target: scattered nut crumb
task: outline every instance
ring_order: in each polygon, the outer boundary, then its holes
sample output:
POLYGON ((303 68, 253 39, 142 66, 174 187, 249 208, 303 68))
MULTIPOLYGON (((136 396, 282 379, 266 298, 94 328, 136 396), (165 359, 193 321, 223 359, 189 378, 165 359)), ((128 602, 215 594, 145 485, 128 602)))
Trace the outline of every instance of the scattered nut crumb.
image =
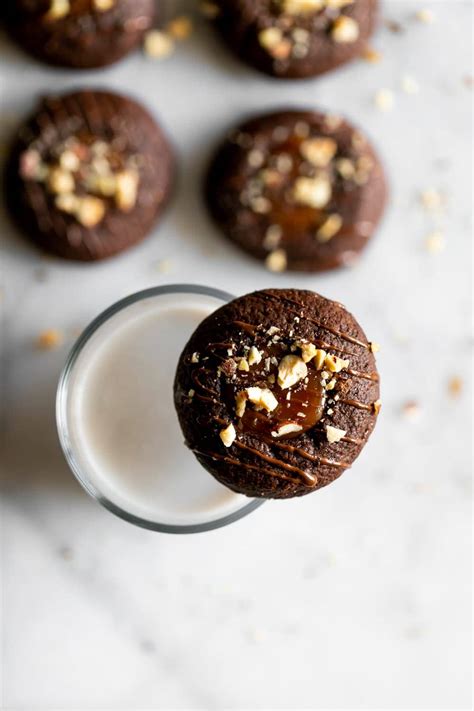
POLYGON ((435 211, 440 210, 444 206, 445 202, 445 198, 443 194, 438 190, 434 188, 429 188, 422 191, 420 195, 420 199, 423 206, 427 211, 435 211))
POLYGON ((337 443, 346 435, 346 431, 326 424, 326 436, 329 443, 337 443))
POLYGON ((380 351, 380 346, 378 343, 374 342, 370 342, 369 345, 370 349, 372 353, 376 353, 380 351))
POLYGON ((308 373, 308 369, 305 362, 301 357, 294 355, 286 355, 281 360, 278 367, 278 384, 283 389, 288 389, 306 377, 308 373))
POLYGON ((170 36, 179 41, 187 39, 191 34, 193 30, 193 26, 191 18, 187 16, 183 15, 175 18, 168 23, 167 30, 170 36))
POLYGON ((394 103, 394 95, 391 90, 386 88, 382 88, 376 92, 374 99, 374 103, 378 110, 385 112, 392 110, 394 103))
POLYGON ((363 52, 362 56, 367 62, 375 64, 380 62, 382 58, 381 52, 370 47, 367 47, 363 52))
POLYGON ((296 202, 318 209, 322 209, 327 205, 331 198, 332 192, 331 184, 329 178, 324 175, 320 175, 313 178, 301 176, 294 181, 293 196, 296 202))
POLYGON ((332 239, 340 230, 343 224, 342 217, 336 213, 332 213, 334 214, 329 215, 317 231, 316 236, 318 241, 322 243, 326 242, 332 239))
POLYGON ((441 231, 437 230, 427 236, 425 240, 425 246, 427 250, 430 254, 437 254, 444 250, 445 246, 445 240, 444 235, 441 231))
POLYGON ((272 437, 277 438, 275 437, 280 437, 287 434, 294 433, 302 431, 303 427, 296 423, 288 423, 283 425, 282 425, 275 431, 271 432, 272 437))
POLYGON ((117 0, 93 0, 93 4, 94 8, 95 9, 100 12, 104 12, 110 10, 113 6, 114 8, 115 2, 117 0))
POLYGON ((236 431, 234 426, 231 422, 228 426, 220 431, 219 436, 225 447, 230 447, 236 438, 236 431))
POLYGON ((404 75, 401 80, 401 87, 404 92, 408 94, 413 95, 418 93, 420 88, 418 83, 415 78, 409 75, 404 75))
POLYGON ((262 359, 262 355, 260 351, 254 346, 253 345, 250 349, 248 357, 248 361, 249 365, 259 364, 260 363, 262 359))
POLYGON ((415 14, 416 19, 421 22, 425 24, 432 24, 435 20, 434 13, 429 9, 425 8, 417 11, 415 14))
POLYGON ((48 12, 42 17, 47 21, 54 21, 62 18, 69 14, 71 10, 70 0, 50 0, 50 6, 48 12))
POLYGON ((463 380, 458 376, 453 376, 448 383, 448 387, 449 393, 453 398, 459 397, 462 391, 463 387, 463 380))
POLYGON ((151 30, 146 33, 144 41, 144 50, 146 55, 154 59, 162 59, 167 57, 173 52, 175 47, 173 39, 162 31, 156 30, 151 30))
POLYGON ((331 31, 331 38, 337 43, 343 43, 343 44, 355 42, 359 36, 359 25, 355 19, 345 15, 341 15, 334 20, 331 31))
POLYGON ((39 334, 36 343, 38 349, 45 350, 53 350, 60 346, 63 342, 64 338, 62 332, 56 329, 48 329, 39 334))
POLYGON ((238 365, 238 370, 240 371, 249 372, 249 364, 246 358, 241 358, 238 365))
POLYGON ((411 420, 415 420, 419 419, 421 413, 421 409, 419 405, 416 401, 407 401, 402 407, 402 413, 406 418, 411 420))
POLYGON ((379 399, 375 401, 374 402, 372 406, 374 412, 377 416, 380 411, 382 404, 380 399, 379 399))
POLYGON ((267 257, 265 261, 265 264, 268 269, 273 272, 281 272, 285 270, 287 266, 287 258, 286 251, 282 249, 278 249, 271 252, 267 257))
POLYGON ((349 365, 349 360, 345 360, 336 356, 329 354, 327 354, 325 358, 324 364, 328 371, 333 373, 337 373, 344 369, 346 369, 349 365))

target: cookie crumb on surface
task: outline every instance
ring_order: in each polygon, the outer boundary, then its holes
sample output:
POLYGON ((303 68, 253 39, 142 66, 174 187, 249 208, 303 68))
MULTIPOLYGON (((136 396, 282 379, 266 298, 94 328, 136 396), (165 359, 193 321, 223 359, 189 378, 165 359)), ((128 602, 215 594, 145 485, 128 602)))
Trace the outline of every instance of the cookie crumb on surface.
POLYGON ((64 339, 62 332, 56 329, 47 329, 39 334, 36 341, 36 345, 38 349, 43 350, 52 350, 58 347, 63 343, 64 339))
POLYGON ((383 56, 381 52, 371 47, 367 47, 362 54, 362 58, 366 61, 373 64, 377 64, 381 61, 383 56))
POLYGON ((374 98, 374 102, 377 109, 381 111, 387 112, 393 109, 394 103, 394 95, 391 90, 386 88, 382 88, 377 91, 374 98))
POLYGON ((454 376, 449 379, 448 385, 448 390, 450 395, 454 398, 458 397, 461 393, 463 389, 463 380, 458 376, 454 376))
POLYGON ((419 9, 415 14, 416 19, 420 22, 426 24, 432 24, 435 20, 434 14, 431 10, 427 8, 419 9))
POLYGON ((234 426, 231 422, 228 426, 220 431, 219 436, 225 447, 230 447, 236 438, 236 431, 234 426))
POLYGON ((146 33, 144 41, 144 51, 147 56, 154 59, 162 59, 167 57, 173 53, 175 46, 172 37, 161 31, 157 30, 152 30, 146 33))
POLYGON ((275 272, 281 272, 285 270, 287 266, 287 258, 285 250, 281 249, 277 249, 270 253, 267 257, 265 261, 266 266, 270 271, 275 272))
POLYGON ((444 234, 439 230, 435 230, 426 237, 425 242, 425 246, 427 251, 431 254, 437 254, 444 250, 445 246, 445 241, 444 234))
POLYGON ((421 413, 421 409, 419 405, 416 401, 408 401, 402 405, 402 412, 404 416, 408 419, 413 421, 419 419, 421 413))

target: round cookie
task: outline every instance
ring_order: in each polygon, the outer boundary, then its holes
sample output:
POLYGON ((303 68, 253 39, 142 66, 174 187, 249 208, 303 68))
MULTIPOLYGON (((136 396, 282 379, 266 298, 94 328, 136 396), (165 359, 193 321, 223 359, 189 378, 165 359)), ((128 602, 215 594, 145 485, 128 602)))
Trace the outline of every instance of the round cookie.
POLYGON ((7 0, 6 14, 7 26, 11 34, 25 50, 42 61, 53 65, 83 69, 102 67, 116 62, 128 53, 140 43, 144 34, 153 24, 155 17, 155 0, 7 0))
POLYGON ((382 166, 373 148, 361 132, 339 116, 307 111, 286 111, 256 117, 233 131, 218 150, 210 165, 206 182, 206 198, 211 213, 223 233, 240 247, 258 259, 264 260, 269 270, 322 271, 353 264, 373 233, 382 215, 386 199, 386 185, 382 166))
POLYGON ((252 497, 285 498, 305 495, 332 482, 356 459, 373 429, 380 406, 379 381, 374 356, 377 346, 369 342, 356 320, 343 306, 310 291, 290 289, 268 289, 240 297, 218 309, 200 324, 185 347, 178 364, 174 387, 175 405, 186 443, 203 466, 220 482, 235 491, 252 497))
POLYGON ((322 74, 350 61, 362 54, 376 25, 378 4, 377 0, 217 0, 216 7, 215 25, 228 45, 244 62, 265 73, 278 78, 304 78, 322 74))
POLYGON ((173 180, 174 164, 172 151, 162 131, 145 109, 129 98, 103 91, 81 91, 61 96, 45 98, 29 121, 20 129, 7 166, 6 184, 6 200, 13 217, 27 237, 44 249, 63 258, 86 261, 109 257, 141 241, 150 230, 167 202, 173 180))

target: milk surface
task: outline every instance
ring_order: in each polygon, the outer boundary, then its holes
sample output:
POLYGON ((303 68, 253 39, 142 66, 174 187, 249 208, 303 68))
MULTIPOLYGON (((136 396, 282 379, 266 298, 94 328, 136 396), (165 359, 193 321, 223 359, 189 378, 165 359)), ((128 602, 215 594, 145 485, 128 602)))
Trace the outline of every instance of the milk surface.
POLYGON ((170 525, 192 525, 214 520, 234 512, 250 501, 221 485, 203 469, 184 444, 173 402, 173 382, 178 358, 189 337, 200 321, 220 305, 217 300, 207 296, 170 294, 146 299, 127 307, 107 321, 92 337, 82 351, 74 367, 70 382, 67 411, 70 441, 74 456, 89 480, 101 494, 124 510, 145 519, 170 525))

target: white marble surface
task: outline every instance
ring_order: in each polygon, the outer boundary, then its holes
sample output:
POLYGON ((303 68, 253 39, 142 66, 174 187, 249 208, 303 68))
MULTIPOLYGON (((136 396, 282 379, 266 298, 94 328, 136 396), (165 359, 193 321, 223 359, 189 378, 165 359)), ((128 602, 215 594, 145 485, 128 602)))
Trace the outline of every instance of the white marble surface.
POLYGON ((400 35, 381 29, 374 43, 385 55, 379 66, 360 62, 315 82, 282 84, 263 79, 232 60, 203 27, 168 61, 155 64, 138 55, 107 71, 81 74, 49 70, 32 63, 4 39, 1 44, 2 138, 32 105, 37 94, 79 85, 100 85, 129 91, 148 103, 167 127, 181 156, 180 188, 159 232, 133 251, 104 264, 80 266, 42 258, 1 219, 4 252, 2 260, 5 481, 2 509, 3 651, 3 709, 70 709, 468 708, 470 703, 470 420, 467 370, 470 362, 469 311, 471 91, 462 80, 470 71, 470 2, 431 2, 437 21, 427 26, 412 19, 419 2, 386 1, 385 16, 403 23, 400 35), (269 285, 309 287, 346 303, 382 348, 379 359, 383 389, 383 410, 376 432, 355 466, 332 486, 302 500, 268 503, 251 516, 223 530, 189 537, 159 535, 136 529, 113 517, 85 495, 64 464, 56 439, 53 411, 55 385, 74 332, 114 300, 148 285, 182 281, 206 283, 238 293, 269 285), (367 128, 385 158, 392 186, 392 201, 385 222, 361 263, 350 271, 323 276, 270 275, 219 238, 203 210, 196 185, 211 146, 233 120, 260 108, 297 104, 316 105, 345 113, 367 128), (435 218, 422 210, 417 195, 426 187, 441 190, 447 198, 446 213, 435 218), (49 353, 34 350, 35 337, 45 328, 61 328, 67 335, 64 347, 49 353), (373 93, 383 86, 395 90, 394 110, 386 115, 373 108, 373 93), (424 249, 424 238, 437 225, 445 231, 446 251, 433 256, 424 249), (418 95, 407 95, 399 88, 402 75, 411 74, 421 86, 418 95), (417 423, 404 418, 400 407, 412 399, 422 408, 417 423), (447 382, 453 375, 463 376, 464 390, 456 400, 449 396, 447 382), (170 259, 171 272, 164 274, 156 267, 159 260, 170 259))

